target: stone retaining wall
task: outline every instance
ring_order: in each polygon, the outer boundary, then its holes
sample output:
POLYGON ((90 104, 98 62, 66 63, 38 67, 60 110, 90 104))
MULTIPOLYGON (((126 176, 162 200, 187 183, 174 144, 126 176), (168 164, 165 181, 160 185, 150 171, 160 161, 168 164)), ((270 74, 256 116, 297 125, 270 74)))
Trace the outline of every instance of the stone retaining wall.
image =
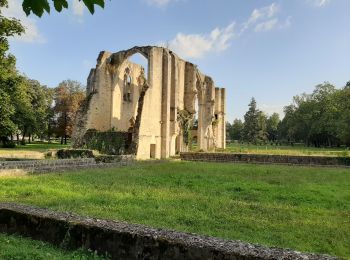
POLYGON ((0 161, 0 170, 5 170, 22 169, 27 171, 31 173, 42 173, 56 171, 74 170, 87 168, 108 167, 123 166, 130 165, 135 159, 133 155, 122 155, 120 156, 106 156, 99 158, 92 158, 70 159, 63 159, 41 160, 36 160, 14 161, 0 161), (103 159, 106 157, 108 157, 108 160, 103 159))
POLYGON ((324 255, 307 254, 294 251, 267 247, 235 241, 226 240, 167 230, 151 228, 140 225, 82 217, 67 213, 59 213, 43 209, 9 203, 0 203, 0 232, 10 234, 17 234, 48 242, 69 249, 76 249, 82 247, 96 251, 102 255, 106 253, 114 259, 220 259, 253 260, 275 259, 284 260, 297 259, 310 260, 334 260, 338 258, 324 255))
POLYGON ((300 156, 278 155, 251 154, 245 154, 223 153, 195 153, 190 152, 186 153, 180 153, 181 160, 190 161, 220 162, 236 162, 255 163, 278 164, 303 165, 333 166, 341 166, 350 167, 350 157, 335 157, 313 156, 300 156))

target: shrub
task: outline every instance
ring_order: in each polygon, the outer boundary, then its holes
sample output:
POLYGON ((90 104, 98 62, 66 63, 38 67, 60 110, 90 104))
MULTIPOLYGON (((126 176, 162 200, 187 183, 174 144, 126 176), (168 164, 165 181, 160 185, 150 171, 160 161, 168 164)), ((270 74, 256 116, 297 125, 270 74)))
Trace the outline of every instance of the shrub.
POLYGON ((7 141, 3 144, 3 148, 15 148, 16 147, 16 143, 12 141, 7 141))
POLYGON ((63 159, 80 158, 94 158, 93 152, 91 150, 83 149, 61 149, 57 151, 57 156, 59 159, 63 159))

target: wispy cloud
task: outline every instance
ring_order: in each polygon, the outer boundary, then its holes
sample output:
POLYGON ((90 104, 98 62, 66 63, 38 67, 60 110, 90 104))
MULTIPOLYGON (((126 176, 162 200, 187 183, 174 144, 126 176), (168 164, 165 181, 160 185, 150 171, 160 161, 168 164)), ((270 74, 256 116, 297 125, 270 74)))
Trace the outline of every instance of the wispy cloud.
MULTIPOLYGON (((160 45, 170 48, 184 58, 200 58, 211 53, 219 53, 228 49, 232 43, 233 39, 241 36, 246 31, 251 28, 252 28, 254 32, 264 32, 276 29, 281 29, 289 27, 291 24, 291 17, 283 18, 279 17, 280 6, 275 3, 271 4, 271 5, 254 10, 246 21, 240 24, 233 22, 223 28, 218 27, 211 31, 212 32, 197 34, 190 34, 178 33, 175 38, 165 44, 163 43, 160 45)), ((151 1, 172 1, 170 0, 148 0, 151 1)))
POLYGON ((225 50, 230 46, 231 42, 235 35, 235 23, 230 23, 227 27, 223 28, 216 28, 207 34, 188 34, 178 33, 174 39, 167 43, 168 47, 184 58, 199 58, 204 56, 209 53, 217 52, 217 53, 221 52, 225 50))
POLYGON ((269 6, 263 7, 259 9, 254 9, 249 18, 244 24, 243 26, 243 30, 245 30, 249 28, 249 27, 257 24, 258 22, 263 21, 266 23, 266 20, 274 18, 278 13, 280 9, 278 5, 275 3, 273 3, 269 6))
POLYGON ((3 10, 3 12, 4 16, 8 17, 12 17, 17 19, 21 21, 21 23, 25 28, 25 33, 20 36, 15 36, 14 39, 18 41, 28 42, 33 43, 45 43, 46 41, 45 37, 41 34, 37 25, 36 18, 30 18, 26 16, 22 9, 21 3, 17 0, 13 0, 9 1, 9 8, 3 10))
POLYGON ((318 7, 323 7, 330 3, 331 1, 332 0, 309 0, 309 2, 311 1, 311 3, 318 7))
POLYGON ((72 11, 74 15, 79 16, 83 16, 84 14, 84 5, 82 1, 77 0, 73 0, 72 3, 72 11))
POLYGON ((158 7, 162 7, 166 6, 172 2, 176 2, 180 0, 144 0, 147 4, 158 7))
POLYGON ((291 25, 291 17, 281 19, 279 16, 280 6, 273 2, 271 5, 263 7, 258 9, 254 9, 247 21, 242 26, 240 34, 251 28, 256 32, 263 32, 270 31, 274 29, 280 29, 285 28, 291 25))

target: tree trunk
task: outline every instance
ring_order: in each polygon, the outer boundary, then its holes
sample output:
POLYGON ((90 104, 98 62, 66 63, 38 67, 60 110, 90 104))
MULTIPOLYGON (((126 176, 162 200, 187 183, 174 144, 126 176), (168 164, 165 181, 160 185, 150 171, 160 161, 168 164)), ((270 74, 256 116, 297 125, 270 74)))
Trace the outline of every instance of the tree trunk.
POLYGON ((61 145, 63 145, 63 140, 64 142, 63 138, 63 134, 61 137, 61 145))
POLYGON ((67 135, 65 133, 64 139, 64 143, 66 146, 67 142, 67 135))
POLYGON ((28 142, 30 145, 31 141, 31 134, 29 134, 28 137, 28 142))
POLYGON ((19 134, 17 132, 16 136, 17 140, 17 145, 21 144, 20 143, 19 138, 19 134))

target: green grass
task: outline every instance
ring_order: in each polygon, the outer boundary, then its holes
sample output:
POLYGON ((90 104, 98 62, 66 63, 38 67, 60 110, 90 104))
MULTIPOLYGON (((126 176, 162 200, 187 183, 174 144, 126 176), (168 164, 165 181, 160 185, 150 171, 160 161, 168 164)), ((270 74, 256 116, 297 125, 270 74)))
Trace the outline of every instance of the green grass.
POLYGON ((281 155, 290 155, 313 156, 350 156, 350 150, 345 148, 323 148, 307 147, 302 145, 288 146, 263 145, 258 145, 240 144, 234 143, 236 144, 228 144, 226 148, 225 152, 240 153, 264 154, 281 155))
POLYGON ((74 212, 78 214, 130 222, 231 239, 235 239, 272 246, 291 248, 296 250, 331 254, 350 259, 350 169, 314 168, 291 166, 174 162, 151 164, 138 164, 132 167, 113 169, 88 170, 72 173, 19 177, 0 177, 0 201, 12 201, 46 207, 57 210, 74 212))
POLYGON ((38 142, 34 142, 29 144, 23 145, 18 145, 14 148, 0 148, 0 151, 5 151, 22 150, 26 150, 44 152, 51 149, 58 149, 69 148, 70 146, 69 144, 65 145, 65 144, 56 143, 38 142))
POLYGON ((104 258, 98 257, 96 254, 82 250, 73 251, 73 252, 54 247, 44 242, 31 240, 27 238, 23 238, 18 236, 0 234, 0 259, 7 260, 21 259, 22 260, 44 260, 48 259, 55 260, 71 259, 78 260, 99 260, 104 258))
POLYGON ((61 149, 68 148, 71 146, 69 145, 62 145, 59 143, 50 143, 38 142, 34 142, 34 143, 23 145, 19 145, 14 148, 0 148, 0 158, 8 158, 29 159, 44 159, 45 157, 45 152, 49 151, 50 150, 56 150, 61 149))

